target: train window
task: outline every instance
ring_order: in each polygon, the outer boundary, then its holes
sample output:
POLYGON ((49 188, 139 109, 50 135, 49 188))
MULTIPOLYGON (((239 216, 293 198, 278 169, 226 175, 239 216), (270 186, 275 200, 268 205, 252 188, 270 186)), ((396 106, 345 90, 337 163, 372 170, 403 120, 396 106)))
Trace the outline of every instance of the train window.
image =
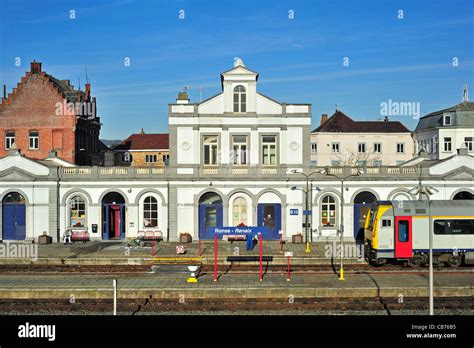
POLYGON ((418 214, 426 214, 426 209, 415 209, 415 213, 418 214))
POLYGON ((409 221, 405 220, 402 220, 398 221, 398 241, 401 242, 408 242, 409 238, 409 221))
POLYGON ((383 219, 382 222, 382 226, 385 227, 391 227, 391 220, 387 219, 383 219))
POLYGON ((457 220, 434 220, 434 234, 448 234, 452 235, 465 234, 474 234, 474 220, 472 219, 468 220, 467 219, 457 220))

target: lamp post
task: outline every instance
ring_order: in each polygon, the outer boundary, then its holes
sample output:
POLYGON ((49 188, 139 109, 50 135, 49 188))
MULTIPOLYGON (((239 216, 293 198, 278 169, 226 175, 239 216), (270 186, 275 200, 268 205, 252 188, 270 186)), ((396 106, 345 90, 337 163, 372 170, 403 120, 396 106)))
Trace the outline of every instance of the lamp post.
POLYGON ((429 238, 429 313, 431 316, 434 315, 434 291, 433 252, 433 237, 432 224, 431 203, 430 196, 439 191, 435 188, 431 186, 427 185, 423 185, 420 176, 418 185, 409 191, 410 192, 418 195, 418 200, 422 200, 422 196, 424 195, 427 197, 428 203, 429 229, 428 228, 429 238))
POLYGON ((305 218, 305 239, 306 247, 305 252, 310 252, 310 246, 308 238, 309 222, 309 201, 308 196, 309 194, 313 189, 310 190, 309 185, 309 178, 313 175, 319 173, 317 172, 313 172, 309 174, 306 174, 302 172, 300 172, 296 170, 292 170, 291 173, 295 174, 299 174, 303 175, 306 179, 306 190, 294 186, 290 189, 294 190, 298 190, 298 189, 304 192, 305 194, 305 208, 304 212, 305 218))
POLYGON ((344 255, 344 243, 343 239, 344 233, 344 180, 345 180, 353 176, 359 176, 365 173, 361 169, 357 169, 357 174, 352 174, 342 177, 336 175, 331 173, 326 169, 322 169, 319 173, 324 175, 331 176, 335 177, 341 180, 341 185, 340 214, 340 242, 341 246, 340 261, 340 267, 339 280, 343 281, 344 279, 343 261, 344 255))

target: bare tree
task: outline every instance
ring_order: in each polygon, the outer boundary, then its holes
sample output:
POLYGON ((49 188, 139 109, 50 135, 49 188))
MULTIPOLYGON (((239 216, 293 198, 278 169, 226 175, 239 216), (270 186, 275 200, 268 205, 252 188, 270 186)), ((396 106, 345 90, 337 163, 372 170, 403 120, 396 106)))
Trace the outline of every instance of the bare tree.
POLYGON ((372 165, 373 161, 381 159, 381 153, 374 152, 374 148, 364 149, 367 151, 363 152, 353 151, 345 147, 341 152, 337 153, 336 156, 341 166, 349 166, 353 167, 358 165, 360 163, 364 163, 364 165, 372 165))

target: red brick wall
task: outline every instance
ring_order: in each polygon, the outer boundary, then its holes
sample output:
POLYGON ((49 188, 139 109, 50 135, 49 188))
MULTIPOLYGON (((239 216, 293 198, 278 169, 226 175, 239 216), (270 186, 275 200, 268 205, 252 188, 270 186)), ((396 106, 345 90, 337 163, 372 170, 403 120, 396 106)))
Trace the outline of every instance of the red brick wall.
POLYGON ((43 73, 35 74, 27 73, 27 78, 22 79, 23 83, 9 95, 8 101, 0 110, 0 158, 8 155, 8 150, 5 149, 5 137, 6 131, 15 131, 15 142, 17 146, 25 156, 35 159, 44 159, 55 145, 61 148, 56 148, 59 157, 67 161, 74 163, 75 138, 74 133, 77 118, 73 115, 56 115, 56 103, 63 103, 63 97, 43 73), (29 131, 39 131, 39 150, 29 150, 29 131))

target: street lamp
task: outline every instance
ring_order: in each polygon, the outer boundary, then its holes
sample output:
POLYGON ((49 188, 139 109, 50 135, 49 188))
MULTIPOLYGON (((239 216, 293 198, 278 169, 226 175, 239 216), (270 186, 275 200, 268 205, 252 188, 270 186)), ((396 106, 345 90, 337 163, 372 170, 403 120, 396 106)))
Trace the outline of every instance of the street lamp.
POLYGON ((429 227, 429 283, 429 314, 434 316, 434 288, 433 277, 434 279, 433 270, 433 239, 432 224, 431 203, 430 196, 439 191, 435 188, 431 186, 427 185, 423 185, 420 177, 418 185, 408 192, 418 195, 418 200, 422 200, 422 196, 424 195, 427 197, 428 203, 429 227))
POLYGON ((306 174, 302 172, 300 172, 295 169, 290 172, 294 174, 299 174, 303 175, 306 179, 306 190, 299 188, 295 186, 290 189, 293 190, 298 190, 298 189, 304 192, 305 194, 305 208, 304 212, 305 216, 305 239, 306 247, 305 252, 310 252, 310 245, 308 239, 309 217, 309 202, 308 195, 312 190, 309 189, 309 178, 313 175, 318 173, 320 172, 313 172, 309 174, 306 174))
POLYGON ((324 175, 331 176, 335 177, 341 180, 341 190, 340 209, 341 213, 340 214, 340 240, 341 248, 340 267, 339 280, 343 281, 344 279, 343 261, 344 255, 344 244, 343 240, 344 232, 344 181, 350 177, 355 176, 359 176, 364 174, 364 171, 358 167, 356 174, 352 174, 342 177, 341 177, 329 172, 326 168, 318 172, 324 175))

